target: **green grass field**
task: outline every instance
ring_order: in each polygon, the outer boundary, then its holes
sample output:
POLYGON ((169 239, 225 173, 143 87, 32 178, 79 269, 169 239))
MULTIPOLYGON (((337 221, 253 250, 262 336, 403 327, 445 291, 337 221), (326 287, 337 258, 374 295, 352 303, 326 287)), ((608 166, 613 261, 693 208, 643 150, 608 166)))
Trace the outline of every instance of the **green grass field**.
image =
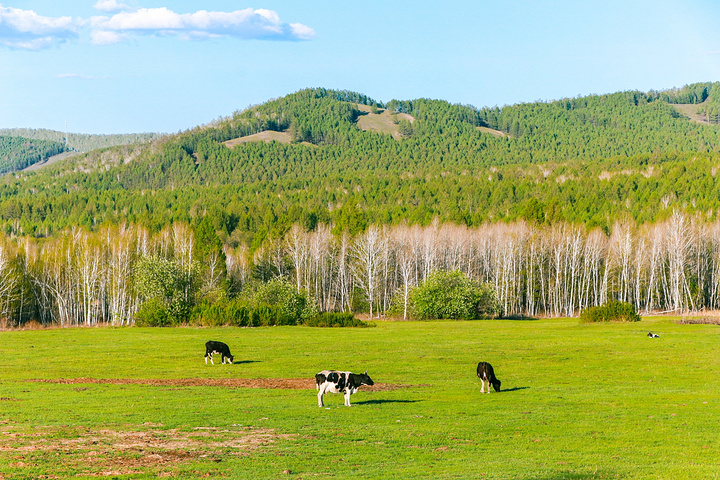
POLYGON ((720 327, 709 325, 678 325, 663 317, 632 324, 578 324, 576 319, 417 322, 379 322, 375 329, 328 329, 293 327, 195 329, 83 328, 0 332, 0 479, 45 478, 237 478, 241 479, 316 478, 453 478, 582 479, 611 478, 703 479, 720 477, 720 327), (325 395, 326 408, 318 408, 315 389, 249 388, 192 385, 179 379, 218 381, 225 379, 309 379, 324 368, 367 371, 377 383, 411 385, 403 388, 354 394, 351 409, 343 406, 342 395, 325 395), (235 365, 204 365, 204 341, 211 339, 226 341, 235 355, 235 365), (474 370, 479 360, 492 362, 504 390, 483 395, 474 370), (90 380, 55 383, 58 379, 120 379, 115 383, 94 383, 90 380), (150 385, 129 382, 165 378, 166 384, 150 385), (660 338, 648 339, 648 330, 660 333, 660 338))

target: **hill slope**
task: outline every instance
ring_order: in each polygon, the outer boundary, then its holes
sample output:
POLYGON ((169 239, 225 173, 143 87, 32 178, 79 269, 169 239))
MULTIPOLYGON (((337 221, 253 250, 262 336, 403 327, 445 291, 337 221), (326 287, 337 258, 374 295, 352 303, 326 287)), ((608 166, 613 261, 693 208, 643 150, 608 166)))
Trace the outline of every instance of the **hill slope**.
POLYGON ((704 83, 664 92, 625 92, 483 109, 426 99, 380 103, 355 92, 308 89, 254 107, 211 126, 201 127, 140 146, 123 146, 91 152, 0 183, 0 223, 14 232, 46 235, 74 224, 92 228, 102 223, 139 222, 156 229, 176 220, 195 222, 208 214, 229 243, 247 242, 257 247, 268 236, 278 235, 297 221, 311 228, 318 222, 332 222, 338 230, 357 232, 371 223, 428 223, 434 218, 473 225, 492 220, 526 218, 541 222, 569 221, 609 227, 616 218, 631 217, 640 222, 664 219, 675 208, 714 217, 720 209, 720 193, 713 178, 720 169, 720 128, 712 122, 718 83, 704 83), (363 130, 362 118, 373 105, 397 116, 407 115, 400 140, 379 128, 363 130), (710 124, 700 124, 687 118, 673 105, 702 103, 710 124), (278 138, 279 132, 288 142, 243 142, 230 148, 224 142, 241 138, 278 138))
POLYGON ((57 142, 40 140, 33 140, 21 137, 0 136, 0 174, 21 170, 35 164, 45 161, 54 155, 60 154, 66 150, 65 146, 61 143, 57 142))
POLYGON ((162 136, 161 134, 153 133, 127 134, 112 134, 108 135, 69 133, 45 129, 7 128, 5 129, 0 129, 0 136, 14 136, 32 139, 52 141, 60 143, 65 143, 67 138, 67 148, 81 152, 87 152, 96 149, 122 145, 149 142, 162 136))

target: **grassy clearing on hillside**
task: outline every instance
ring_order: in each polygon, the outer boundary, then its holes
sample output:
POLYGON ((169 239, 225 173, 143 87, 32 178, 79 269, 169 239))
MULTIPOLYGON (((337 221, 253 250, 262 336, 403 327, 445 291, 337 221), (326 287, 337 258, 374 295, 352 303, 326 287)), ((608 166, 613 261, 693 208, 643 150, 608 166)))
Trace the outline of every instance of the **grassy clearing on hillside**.
POLYGON ((672 104, 672 108, 673 107, 683 115, 690 119, 692 121, 698 123, 709 125, 706 115, 703 113, 699 113, 700 110, 708 105, 708 101, 698 104, 672 104))
POLYGON ((292 143, 292 137, 288 132, 266 131, 226 141, 224 143, 229 149, 240 144, 259 141, 267 143, 274 141, 285 144, 292 143))
POLYGON ((357 105, 359 110, 364 113, 357 120, 358 127, 364 131, 370 131, 392 135, 396 139, 402 138, 396 121, 402 120, 406 120, 412 123, 414 119, 411 115, 404 113, 392 113, 386 109, 379 109, 377 113, 372 113, 371 107, 364 105, 357 105))
POLYGON ((490 134, 496 137, 508 137, 512 138, 510 135, 505 132, 504 132, 486 127, 475 127, 481 132, 490 134))
POLYGON ((453 322, 381 322, 374 329, 324 329, 293 327, 191 329, 98 328, 0 332, 0 478, 153 478, 165 476, 177 478, 489 478, 554 479, 648 478, 718 478, 720 459, 717 425, 720 418, 720 357, 717 353, 720 330, 717 325, 680 325, 665 317, 628 324, 578 324, 577 319, 453 322), (326 408, 318 408, 315 388, 238 388, 239 379, 309 379, 324 368, 366 370, 379 383, 405 386, 377 391, 361 390, 352 397, 353 408, 343 407, 341 395, 325 395, 326 408), (501 393, 481 394, 474 368, 479 360, 491 361, 504 387, 501 393), (204 342, 210 339, 226 341, 235 356, 235 365, 204 365, 204 342), (659 333, 661 338, 648 339, 647 330, 659 333))

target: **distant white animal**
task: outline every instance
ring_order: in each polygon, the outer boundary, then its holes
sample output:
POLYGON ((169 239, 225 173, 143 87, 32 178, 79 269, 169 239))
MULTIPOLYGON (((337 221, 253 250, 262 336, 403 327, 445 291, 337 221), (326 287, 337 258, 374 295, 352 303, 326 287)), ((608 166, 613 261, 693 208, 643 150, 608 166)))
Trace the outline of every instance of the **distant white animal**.
POLYGON ((647 336, 650 338, 659 338, 659 335, 651 332, 648 332, 647 336))
POLYGON ((364 374, 354 374, 350 372, 345 372, 328 370, 324 370, 315 375, 316 383, 316 388, 318 392, 318 407, 324 407, 323 396, 326 392, 335 393, 344 393, 344 405, 350 407, 350 396, 357 391, 361 385, 374 385, 373 381, 368 375, 366 370, 364 374))

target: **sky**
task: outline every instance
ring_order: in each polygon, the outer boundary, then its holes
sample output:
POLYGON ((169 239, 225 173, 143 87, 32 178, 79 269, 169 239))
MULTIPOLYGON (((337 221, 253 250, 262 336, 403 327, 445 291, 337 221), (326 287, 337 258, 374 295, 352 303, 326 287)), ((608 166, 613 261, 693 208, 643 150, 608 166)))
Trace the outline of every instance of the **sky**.
POLYGON ((85 133, 177 132, 205 124, 251 106, 310 87, 352 90, 380 101, 434 98, 481 108, 629 90, 662 90, 697 82, 720 81, 720 3, 715 0, 456 0, 430 1, 372 0, 358 1, 336 0, 163 0, 0 0, 0 128, 26 127, 85 133))

